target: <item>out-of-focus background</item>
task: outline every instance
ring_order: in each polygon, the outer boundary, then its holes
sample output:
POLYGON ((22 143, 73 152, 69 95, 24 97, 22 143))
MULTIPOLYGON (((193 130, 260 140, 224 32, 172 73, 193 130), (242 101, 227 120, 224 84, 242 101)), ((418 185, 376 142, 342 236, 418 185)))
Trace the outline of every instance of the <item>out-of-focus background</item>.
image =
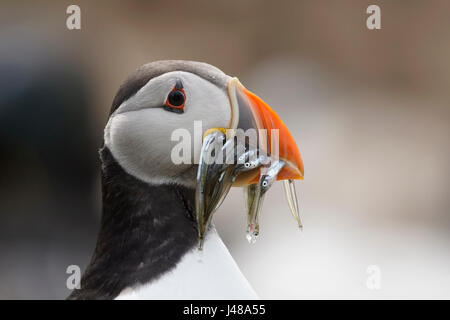
POLYGON ((259 1, 158 1, 1 1, 0 13, 0 298, 64 298, 70 293, 66 286, 66 266, 76 264, 85 267, 94 247, 101 206, 97 148, 102 144, 102 133, 114 94, 125 77, 142 64, 159 59, 187 59, 207 62, 234 76, 272 105, 292 132, 301 150, 305 165, 305 180, 296 184, 305 228, 300 234, 290 213, 279 183, 266 196, 261 219, 261 236, 253 246, 246 242, 243 197, 240 189, 233 189, 215 219, 216 227, 245 275, 261 297, 270 299, 331 298, 450 298, 450 89, 450 1, 259 1), (68 30, 66 9, 72 3, 81 7, 81 30, 68 30), (368 30, 366 9, 372 3, 381 7, 381 30, 368 30), (370 266, 376 266, 381 280, 379 290, 370 290, 370 266))

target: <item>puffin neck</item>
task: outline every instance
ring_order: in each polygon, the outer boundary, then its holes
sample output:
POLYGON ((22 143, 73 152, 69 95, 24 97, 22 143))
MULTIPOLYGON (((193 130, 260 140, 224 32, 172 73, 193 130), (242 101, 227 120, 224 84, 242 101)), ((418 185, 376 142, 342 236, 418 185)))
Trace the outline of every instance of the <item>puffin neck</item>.
POLYGON ((100 229, 94 254, 81 280, 81 288, 72 292, 68 299, 113 299, 125 288, 151 282, 174 267, 184 254, 193 249, 197 243, 197 233, 194 210, 195 206, 195 190, 176 185, 150 185, 137 179, 124 171, 114 158, 108 148, 104 146, 100 151, 102 163, 102 193, 103 207, 100 229))

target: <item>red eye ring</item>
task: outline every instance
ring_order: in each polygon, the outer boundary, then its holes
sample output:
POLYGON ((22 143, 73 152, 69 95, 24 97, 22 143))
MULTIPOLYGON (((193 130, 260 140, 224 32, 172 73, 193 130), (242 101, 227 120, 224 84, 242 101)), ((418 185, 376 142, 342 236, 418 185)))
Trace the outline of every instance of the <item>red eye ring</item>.
POLYGON ((168 95, 166 99, 165 105, 165 109, 170 111, 174 111, 180 113, 182 113, 184 108, 186 97, 184 90, 182 86, 181 81, 178 80, 177 83, 172 90, 168 95))

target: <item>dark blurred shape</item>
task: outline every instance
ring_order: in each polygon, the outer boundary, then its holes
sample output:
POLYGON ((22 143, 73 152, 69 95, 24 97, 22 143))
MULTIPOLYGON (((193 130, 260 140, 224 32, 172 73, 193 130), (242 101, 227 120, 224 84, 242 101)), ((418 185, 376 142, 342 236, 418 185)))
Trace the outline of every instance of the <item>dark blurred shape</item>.
POLYGON ((93 142, 90 135, 86 89, 80 75, 68 62, 54 60, 50 63, 42 64, 30 74, 23 71, 20 65, 10 65, 0 64, 0 85, 2 89, 0 100, 0 158, 1 166, 14 167, 7 173, 19 179, 29 165, 30 158, 26 157, 30 152, 39 161, 47 176, 53 192, 58 192, 59 186, 67 187, 68 181, 70 188, 80 192, 86 192, 86 186, 90 184, 95 167, 88 155, 93 151, 93 142))
POLYGON ((14 32, 3 45, 0 55, 0 163, 2 177, 0 181, 0 280, 1 284, 0 298, 63 298, 65 294, 65 271, 68 264, 83 264, 91 250, 84 248, 79 261, 66 261, 61 255, 70 254, 69 246, 84 246, 75 239, 85 240, 87 245, 93 243, 96 227, 94 202, 92 196, 97 169, 97 159, 96 144, 93 140, 90 117, 91 107, 88 97, 88 90, 80 63, 54 48, 45 45, 45 41, 29 41, 37 36, 29 32, 14 32))

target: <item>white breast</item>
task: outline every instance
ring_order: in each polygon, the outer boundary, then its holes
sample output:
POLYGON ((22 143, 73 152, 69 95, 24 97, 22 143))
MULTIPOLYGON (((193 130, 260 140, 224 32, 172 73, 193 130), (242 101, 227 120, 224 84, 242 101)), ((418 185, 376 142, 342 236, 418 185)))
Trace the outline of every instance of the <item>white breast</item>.
POLYGON ((135 288, 125 288, 116 299, 233 299, 258 299, 258 297, 240 270, 213 226, 206 238, 202 252, 195 248, 184 256, 174 269, 162 275, 159 279, 155 280, 148 284, 142 285, 135 288))

